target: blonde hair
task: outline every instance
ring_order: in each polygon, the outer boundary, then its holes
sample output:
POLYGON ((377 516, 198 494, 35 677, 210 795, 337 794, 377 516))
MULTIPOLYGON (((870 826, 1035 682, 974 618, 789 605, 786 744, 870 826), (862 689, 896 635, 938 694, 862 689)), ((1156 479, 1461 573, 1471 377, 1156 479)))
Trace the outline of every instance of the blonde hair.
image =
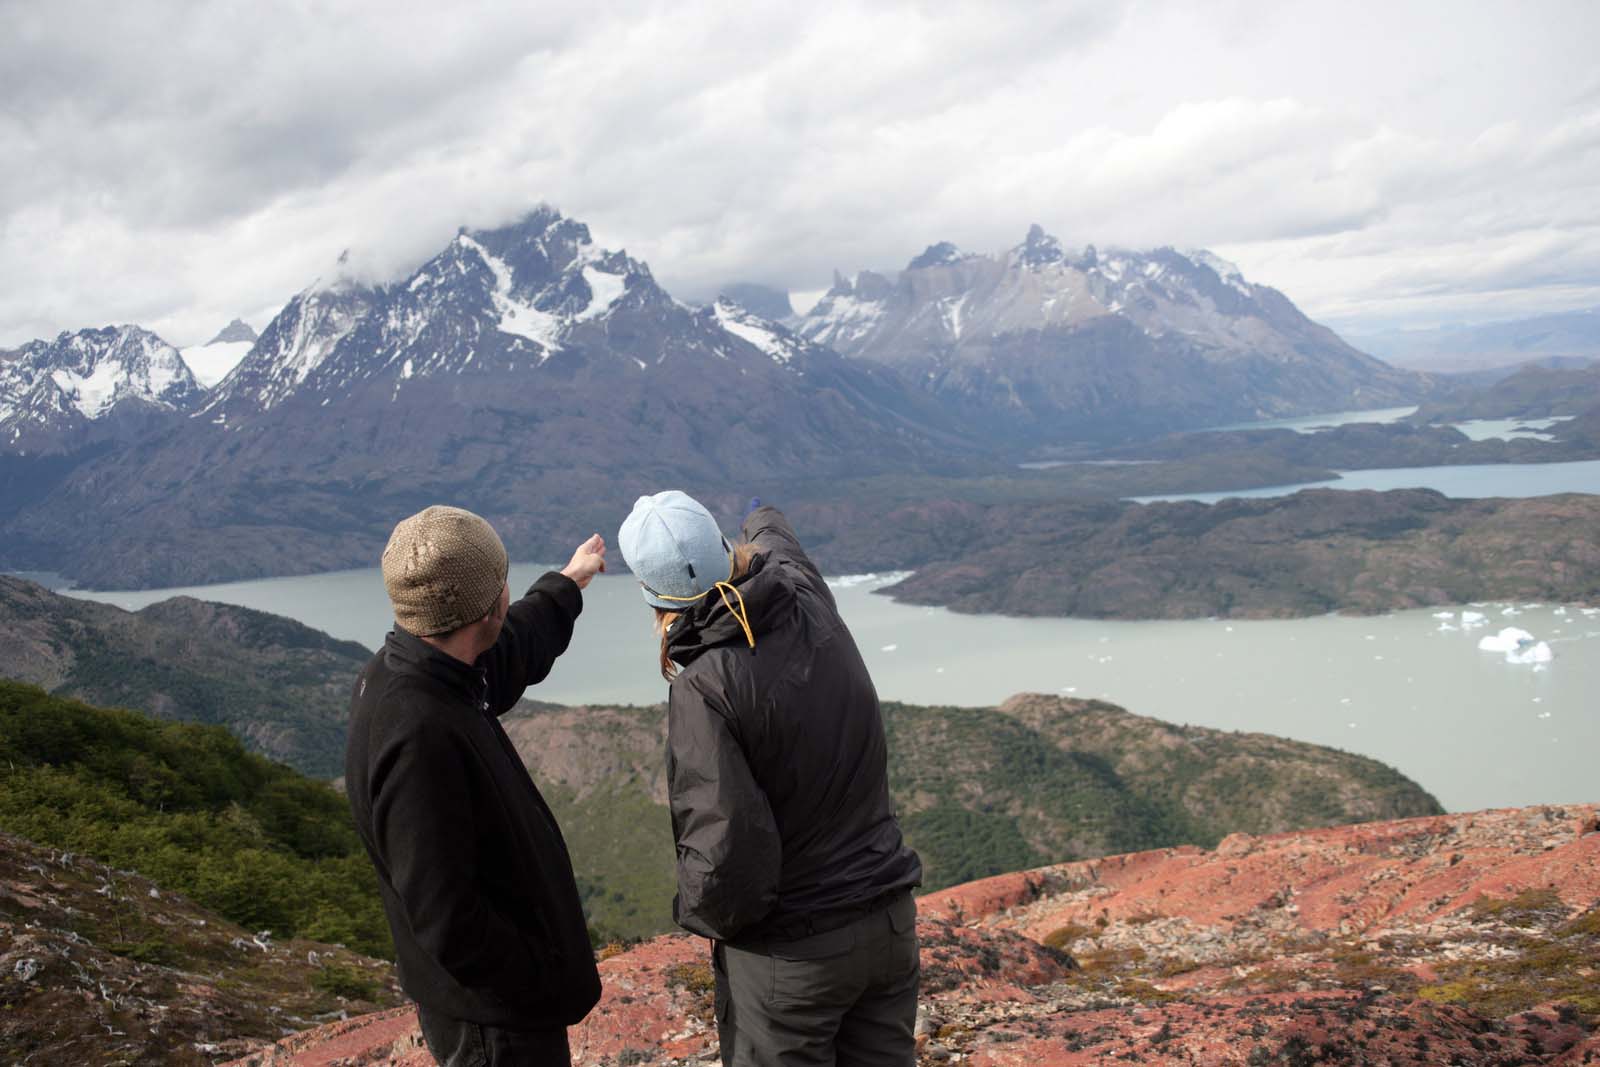
MULTIPOLYGON (((655 628, 660 638, 659 660, 662 677, 669 682, 676 676, 679 668, 669 655, 669 631, 683 612, 655 607, 655 628)), ((730 581, 736 582, 748 573, 751 563, 759 553, 755 545, 747 542, 740 542, 732 547, 730 581)))

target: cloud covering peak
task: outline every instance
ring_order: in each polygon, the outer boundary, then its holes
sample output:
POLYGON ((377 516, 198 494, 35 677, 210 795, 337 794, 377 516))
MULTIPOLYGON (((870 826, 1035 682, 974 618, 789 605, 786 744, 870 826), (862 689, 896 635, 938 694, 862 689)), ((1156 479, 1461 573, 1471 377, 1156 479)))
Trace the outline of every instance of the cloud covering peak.
POLYGON ((800 290, 824 288, 833 270, 901 264, 936 239, 967 248, 1001 248, 1036 220, 1069 244, 1207 246, 1336 324, 1448 319, 1503 306, 1508 314, 1600 302, 1600 90, 1587 44, 1600 37, 1600 8, 1579 2, 1535 6, 1332 4, 1278 11, 1247 3, 1185 6, 828 4, 797 17, 781 8, 684 5, 201 5, 8 4, 0 70, 0 346, 106 321, 139 321, 181 344, 198 343, 233 315, 264 321, 348 246, 353 268, 375 280, 408 272, 459 228, 499 225, 545 200, 591 225, 599 242, 643 258, 676 296, 705 300, 732 279, 800 290))

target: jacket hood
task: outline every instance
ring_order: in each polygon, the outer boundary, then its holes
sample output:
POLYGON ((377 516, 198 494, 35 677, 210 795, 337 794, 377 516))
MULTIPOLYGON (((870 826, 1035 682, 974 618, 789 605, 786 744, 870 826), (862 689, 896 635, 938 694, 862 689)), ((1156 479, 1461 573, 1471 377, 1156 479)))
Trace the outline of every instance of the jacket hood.
MULTIPOLYGON (((668 654, 681 666, 686 666, 709 649, 732 644, 743 646, 747 644, 743 627, 724 602, 718 590, 714 589, 676 620, 668 634, 668 654)), ((793 580, 781 566, 769 565, 765 555, 756 555, 744 576, 732 584, 739 594, 738 598, 729 597, 737 608, 740 600, 759 649, 762 635, 782 624, 796 607, 796 593, 793 580)))

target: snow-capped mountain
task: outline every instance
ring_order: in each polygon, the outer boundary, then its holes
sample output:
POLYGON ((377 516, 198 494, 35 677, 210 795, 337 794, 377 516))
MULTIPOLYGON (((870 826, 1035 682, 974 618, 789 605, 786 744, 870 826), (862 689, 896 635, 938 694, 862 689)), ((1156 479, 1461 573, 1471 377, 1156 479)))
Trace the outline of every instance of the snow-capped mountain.
POLYGON ((69 451, 95 440, 124 435, 155 420, 190 410, 202 392, 177 350, 153 333, 132 324, 62 333, 52 341, 37 340, 0 356, 0 452, 32 454, 69 451))
POLYGON ((796 324, 799 334, 843 353, 903 368, 935 392, 971 410, 992 412, 1005 425, 1047 435, 1083 429, 1150 428, 1308 411, 1381 406, 1414 397, 1419 381, 1355 350, 1301 313, 1281 292, 1245 280, 1238 268, 1206 251, 1066 249, 1036 224, 1022 243, 996 256, 965 253, 946 241, 931 246, 893 277, 863 271, 850 281, 836 276, 834 287, 796 324))
POLYGON ((243 360, 259 337, 247 323, 235 318, 205 345, 192 346, 181 350, 182 358, 200 385, 207 390, 214 387, 243 360))
POLYGON ((727 300, 697 310, 662 291, 644 262, 596 246, 586 226, 543 207, 509 227, 459 232, 438 254, 400 280, 373 286, 336 271, 294 297, 182 428, 134 449, 88 461, 7 528, 83 580, 161 583, 367 563, 398 515, 441 499, 474 508, 494 519, 511 548, 532 559, 576 535, 611 529, 636 494, 672 485, 752 486, 751 494, 780 477, 821 477, 924 468, 928 456, 960 453, 963 443, 944 433, 930 399, 904 388, 895 372, 841 356, 727 300))
POLYGON ((785 331, 768 334, 752 315, 728 303, 700 313, 677 303, 656 284, 647 266, 624 253, 595 246, 586 226, 544 207, 511 226, 487 231, 462 231, 438 254, 400 282, 373 288, 342 277, 317 283, 295 297, 266 329, 250 353, 208 399, 200 414, 233 426, 291 401, 323 405, 373 391, 391 405, 424 382, 451 382, 452 388, 474 390, 509 376, 520 383, 510 395, 492 383, 484 396, 506 401, 535 399, 546 385, 578 376, 616 378, 655 373, 660 388, 690 368, 741 374, 781 372, 803 376, 808 358, 839 364, 836 356, 785 331))

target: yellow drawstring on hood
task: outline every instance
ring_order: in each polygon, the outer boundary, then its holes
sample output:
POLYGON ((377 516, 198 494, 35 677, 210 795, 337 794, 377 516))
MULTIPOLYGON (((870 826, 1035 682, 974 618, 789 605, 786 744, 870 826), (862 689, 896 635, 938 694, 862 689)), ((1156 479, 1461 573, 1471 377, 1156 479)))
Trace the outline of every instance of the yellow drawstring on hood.
MULTIPOLYGON (((725 606, 740 625, 746 637, 750 648, 755 648, 755 640, 741 592, 729 580, 714 582, 713 589, 718 592, 725 606), (733 595, 733 600, 729 600, 729 593, 733 595)), ((651 594, 663 600, 684 603, 692 603, 700 600, 709 594, 711 590, 689 597, 676 597, 663 594, 650 590, 651 594)), ((730 579, 732 578, 733 569, 730 561, 730 579)))

